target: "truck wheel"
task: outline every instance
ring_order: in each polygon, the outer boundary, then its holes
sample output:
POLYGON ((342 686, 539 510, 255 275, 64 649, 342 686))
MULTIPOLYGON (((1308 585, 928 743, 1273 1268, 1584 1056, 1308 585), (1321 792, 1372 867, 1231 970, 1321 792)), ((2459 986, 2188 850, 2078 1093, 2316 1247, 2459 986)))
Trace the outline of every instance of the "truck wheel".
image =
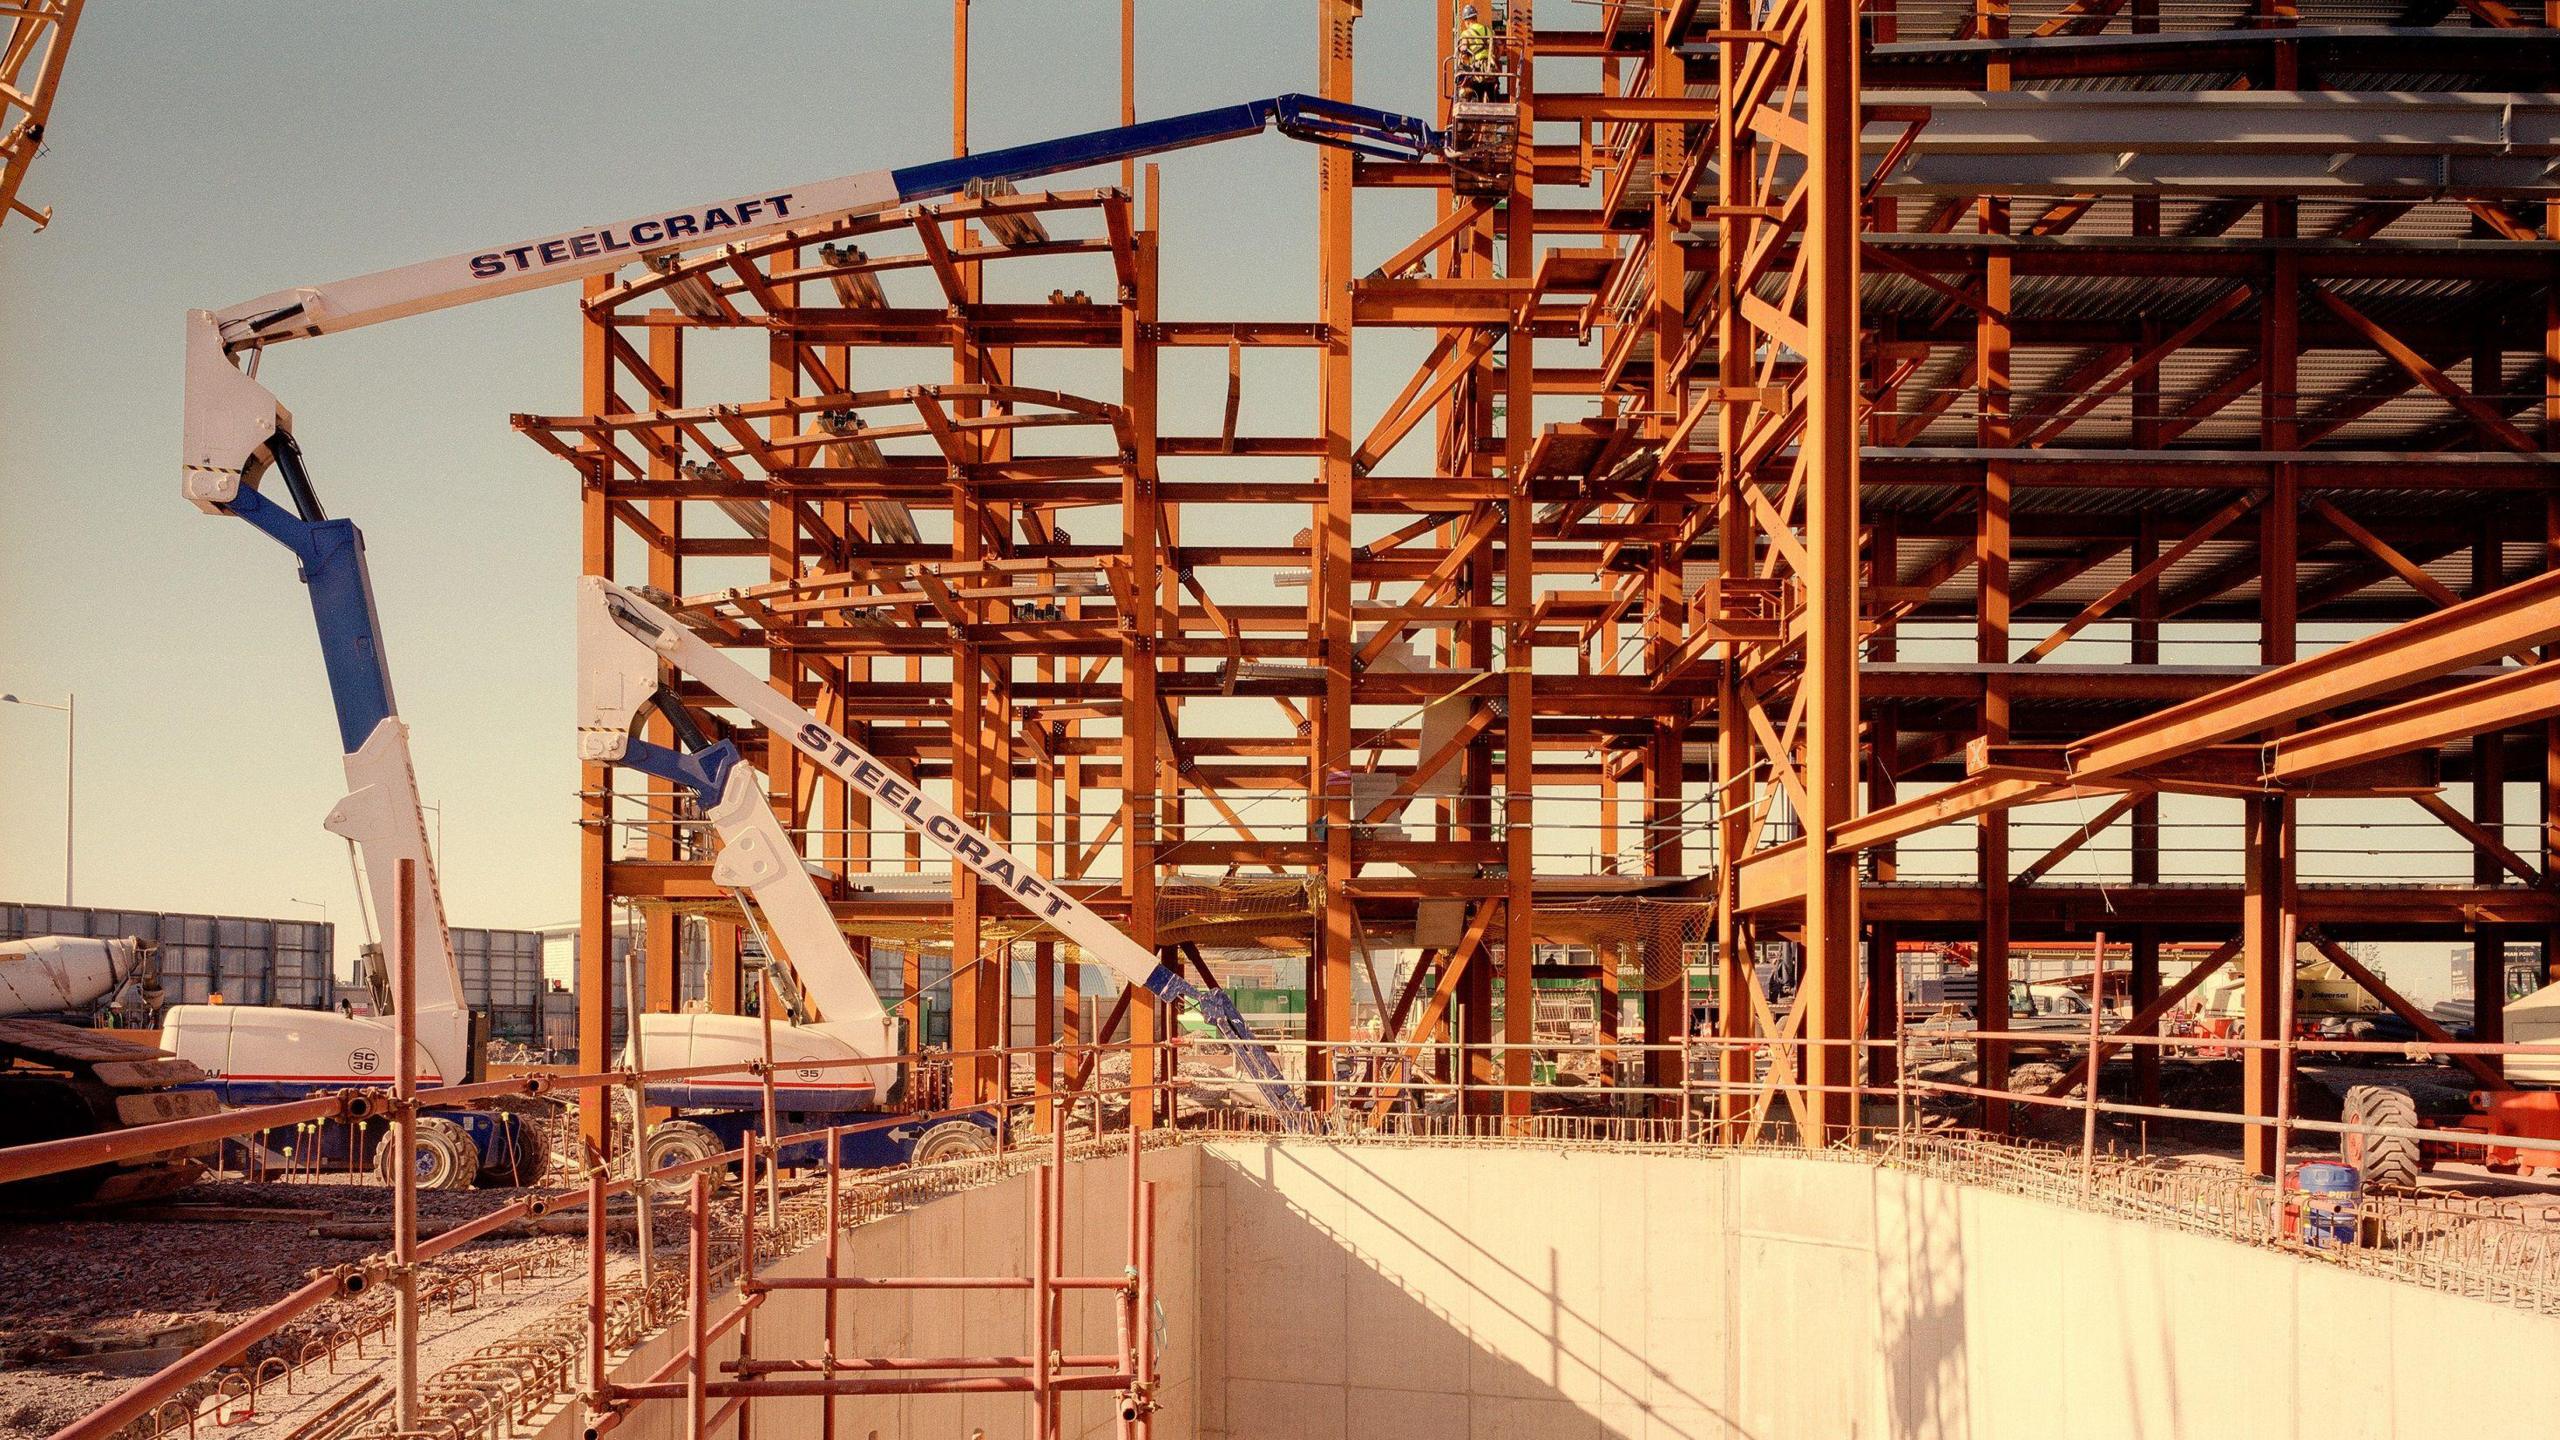
MULTIPOLYGON (((691 1164, 721 1153, 726 1149, 714 1132, 697 1123, 679 1120, 661 1124, 650 1132, 645 1149, 646 1164, 652 1174, 664 1169, 691 1164)), ((725 1176, 716 1173, 711 1177, 714 1184, 720 1183, 725 1176)))
POLYGON ((993 1153, 995 1149, 994 1137, 982 1126, 967 1120, 952 1120, 933 1126, 916 1140, 910 1150, 910 1163, 928 1164, 993 1153))
MULTIPOLYGON (((2373 1135, 2349 1132, 2341 1135, 2341 1158, 2359 1171, 2366 1185, 2386 1189, 2414 1189, 2425 1166, 2420 1142, 2412 1137, 2373 1135)), ((2415 1100, 2408 1091, 2392 1086, 2357 1085, 2349 1088, 2344 1098, 2342 1119, 2348 1124, 2417 1129, 2419 1121, 2415 1100)))
MULTIPOLYGON (((415 1158, 417 1188, 426 1191, 467 1189, 480 1164, 477 1148, 458 1124, 437 1116, 421 1116, 417 1122, 415 1158)), ((396 1173, 392 1167, 399 1162, 396 1128, 387 1132, 376 1153, 374 1171, 386 1185, 394 1182, 396 1173)))
POLYGON ((495 1143, 497 1151, 494 1157, 482 1156, 475 1179, 476 1185, 482 1188, 524 1188, 538 1185, 548 1172, 552 1160, 549 1142, 539 1126, 520 1116, 511 1116, 501 1127, 495 1143))

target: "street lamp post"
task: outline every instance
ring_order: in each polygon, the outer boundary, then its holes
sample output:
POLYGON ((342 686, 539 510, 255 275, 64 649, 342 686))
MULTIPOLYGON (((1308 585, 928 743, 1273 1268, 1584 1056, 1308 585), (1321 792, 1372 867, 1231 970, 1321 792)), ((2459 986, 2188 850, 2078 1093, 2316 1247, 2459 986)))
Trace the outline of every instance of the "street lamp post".
POLYGON ((65 908, 74 907, 74 865, 76 829, 76 694, 66 691, 66 702, 57 705, 23 699, 13 694, 0 694, 0 704, 11 704, 63 713, 66 717, 65 879, 65 908))

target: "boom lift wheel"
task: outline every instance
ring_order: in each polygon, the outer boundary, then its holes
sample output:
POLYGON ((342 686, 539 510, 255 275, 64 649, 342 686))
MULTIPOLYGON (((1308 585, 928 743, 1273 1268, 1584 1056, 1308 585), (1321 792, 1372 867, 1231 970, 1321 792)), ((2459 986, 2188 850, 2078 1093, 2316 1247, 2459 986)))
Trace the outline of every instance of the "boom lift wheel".
MULTIPOLYGON (((415 1159, 418 1188, 424 1192, 468 1189, 480 1166, 480 1156, 468 1135, 458 1124, 438 1116, 426 1115, 417 1121, 415 1159)), ((392 1183, 396 1174, 391 1167, 399 1162, 396 1130, 386 1134, 375 1154, 374 1173, 385 1185, 392 1183)))
POLYGON ((552 1159, 549 1142, 540 1127, 523 1115, 508 1116, 499 1141, 500 1153, 494 1161, 479 1166, 474 1182, 481 1188, 524 1188, 538 1185, 548 1172, 552 1159))
MULTIPOLYGON (((2403 1135, 2376 1135, 2348 1132, 2340 1135, 2341 1158, 2360 1172, 2365 1185, 2393 1189, 2415 1189, 2425 1164, 2420 1141, 2403 1135)), ((2350 1125, 2388 1127, 2411 1130, 2420 1128, 2416 1101, 2409 1091, 2393 1086, 2360 1085, 2349 1088, 2343 1100, 2343 1120, 2350 1125)))
MULTIPOLYGON (((646 1166, 652 1174, 664 1169, 691 1164, 721 1153, 727 1148, 713 1131, 695 1122, 677 1120, 660 1124, 651 1130, 644 1149, 646 1166)), ((712 1178, 716 1185, 725 1177, 716 1173, 712 1178)))
POLYGON ((981 1126, 966 1120, 951 1120, 934 1126, 918 1138, 910 1152, 911 1163, 928 1164, 993 1153, 995 1146, 993 1137, 981 1126))

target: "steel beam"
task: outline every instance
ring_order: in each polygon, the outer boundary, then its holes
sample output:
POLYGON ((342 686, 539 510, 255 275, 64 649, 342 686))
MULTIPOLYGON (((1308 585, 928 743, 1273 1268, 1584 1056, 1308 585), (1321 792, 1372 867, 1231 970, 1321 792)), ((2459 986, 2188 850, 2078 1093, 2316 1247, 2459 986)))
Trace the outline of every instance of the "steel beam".
MULTIPOLYGON (((1897 91, 1892 108, 1925 111, 1928 122, 1883 183, 1884 193, 1906 195, 2082 195, 2199 193, 2220 196, 2429 199, 2448 194, 2477 198, 2542 198, 2550 192, 2549 165, 2560 156, 2560 101, 2547 94, 2441 95, 2411 92, 1897 91)), ((1899 125, 1870 122, 1862 142, 1871 167, 1901 138, 1899 125)))
MULTIPOLYGON (((1860 177, 1857 151, 1859 8, 1854 0, 1808 0, 1803 39, 1811 139, 1803 184, 1810 193, 1803 243, 1807 275, 1803 458, 1806 471, 1805 548, 1814 563, 1805 583, 1805 826, 1808 836, 1828 837, 1854 816, 1860 799, 1857 673, 1861 583, 1858 490, 1860 351, 1859 286, 1860 177)), ((1806 847, 1805 973, 1797 1000, 1805 1035, 1805 1145, 1820 1146, 1855 1137, 1857 1107, 1847 1089, 1855 1080, 1855 988, 1861 971, 1857 863, 1823 845, 1806 847)))
POLYGON ((2298 781, 2385 756, 2438 747, 2457 739, 2493 733, 2560 716, 2560 665, 2545 662, 2280 738, 2265 771, 2269 781, 2279 783, 2298 781))
POLYGON ((2069 771, 2075 781, 2086 784, 2126 775, 2206 746, 2407 687, 2520 648, 2540 645, 2560 636, 2560 573, 2542 575, 2302 660, 2275 667, 2212 694, 2104 732, 2069 748, 2069 771))

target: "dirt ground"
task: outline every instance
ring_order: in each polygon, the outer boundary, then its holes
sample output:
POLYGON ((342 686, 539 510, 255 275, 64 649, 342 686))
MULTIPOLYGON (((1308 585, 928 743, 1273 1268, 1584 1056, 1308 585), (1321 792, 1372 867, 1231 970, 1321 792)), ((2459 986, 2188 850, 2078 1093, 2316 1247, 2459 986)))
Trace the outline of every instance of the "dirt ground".
MULTIPOLYGON (((2322 1060, 2304 1057, 2293 1096, 2293 1115, 2315 1121, 2339 1121, 2348 1088, 2375 1083, 2409 1089, 2420 1098, 2421 1110, 2458 1109, 2474 1082, 2450 1065, 2382 1061, 2370 1058, 2322 1060)), ((2185 1159, 2201 1163, 2238 1162, 2240 1129, 2232 1123, 2173 1118, 2101 1115, 2098 1142, 2124 1152, 2185 1159)), ((2163 1062, 2160 1105, 2171 1108, 2236 1113, 2240 1109, 2242 1068, 2238 1059, 2193 1060, 2174 1057, 2163 1062)), ((2433 1166, 2420 1180, 2424 1192, 2480 1197, 2560 1198, 2560 1178, 2494 1174, 2476 1163, 2453 1161, 2433 1166)), ((2015 1125, 2020 1139, 2077 1146, 2084 1119, 2075 1107, 2022 1106, 2015 1125)), ((2290 1149, 2294 1161, 2336 1156, 2336 1136, 2324 1132, 2296 1131, 2290 1149)), ((2132 1100, 2132 1067, 2113 1061, 2102 1069, 2101 1096, 2111 1102, 2132 1100)), ((2059 1073, 2050 1064, 2029 1060, 2013 1071, 2012 1090, 2040 1090, 2059 1073)), ((1973 1081, 1969 1059, 1925 1063, 1918 1072, 1928 1078, 1973 1081)), ((1970 1110, 1969 1097, 1938 1094, 1922 1108, 1951 1117, 1970 1110)))
MULTIPOLYGON (((226 1180, 208 1182, 168 1200, 120 1209, 40 1215, 0 1213, 0 1440, 41 1440, 205 1340, 302 1285, 318 1269, 364 1260, 388 1249, 384 1236, 334 1237, 317 1233, 323 1222, 389 1222, 390 1194, 367 1181, 332 1180, 253 1184, 226 1180)), ((2367 1083, 2399 1084, 2450 1103, 2469 1087, 2450 1067, 2402 1063, 2323 1063, 2306 1059, 2293 1099, 2297 1116, 2335 1120, 2347 1087, 2367 1083)), ((2100 1145, 2204 1165, 2237 1164, 2237 1127, 2195 1120, 2108 1116, 2101 1118, 2100 1145)), ((2236 1060, 2177 1060, 2163 1065, 2161 1104, 2179 1109, 2231 1112, 2239 1107, 2241 1068, 2236 1060)), ((2474 1165, 2452 1164, 2429 1173, 2425 1188, 2437 1193, 2560 1199, 2560 1182, 2493 1175, 2474 1165)), ((480 1190, 420 1195, 422 1230, 430 1232, 506 1205, 516 1192, 480 1190)), ((2020 1138, 2077 1146, 2083 1118, 2077 1107, 2018 1107, 2020 1138)), ((334 1302, 310 1313, 253 1355, 288 1353, 346 1323, 361 1302, 334 1302)), ((448 1263, 469 1265, 560 1242, 559 1237, 518 1234, 478 1241, 448 1263)), ((2130 1098, 2131 1067, 2113 1063, 2104 1071, 2102 1090, 2109 1100, 2130 1098)), ((2300 1160, 2335 1153, 2330 1136, 2297 1131, 2293 1153, 2300 1160)), ((1970 1082, 1970 1062, 1951 1058, 1921 1066, 1929 1076, 1970 1082)), ((1920 1103, 1949 1122, 1971 1107, 1965 1097, 1938 1095, 1920 1103)), ((1102 1089, 1125 1084, 1125 1057, 1103 1062, 1102 1089)), ((2017 1082, 2039 1090, 2058 1072, 2022 1065, 2017 1082)), ((1186 1118, 1203 1119, 1202 1094, 1185 1095, 1186 1118)), ((1109 1126, 1125 1101, 1103 1101, 1109 1126)), ((1205 1094, 1235 1100, 1213 1086, 1205 1094)))
MULTIPOLYGON (((302 1285, 315 1270, 360 1260, 387 1250, 386 1240, 321 1237, 314 1230, 322 1221, 389 1220, 390 1193, 370 1184, 209 1182, 166 1201, 128 1208, 47 1216, 0 1215, 0 1440, 36 1440, 104 1403, 139 1378, 302 1285)), ((467 1220, 509 1203, 517 1192, 478 1190, 420 1195, 421 1229, 467 1220)), ((290 1352, 341 1321, 325 1305, 287 1329, 266 1353, 290 1352)), ((477 1241, 462 1253, 476 1259, 558 1241, 549 1237, 511 1237, 477 1241)))

